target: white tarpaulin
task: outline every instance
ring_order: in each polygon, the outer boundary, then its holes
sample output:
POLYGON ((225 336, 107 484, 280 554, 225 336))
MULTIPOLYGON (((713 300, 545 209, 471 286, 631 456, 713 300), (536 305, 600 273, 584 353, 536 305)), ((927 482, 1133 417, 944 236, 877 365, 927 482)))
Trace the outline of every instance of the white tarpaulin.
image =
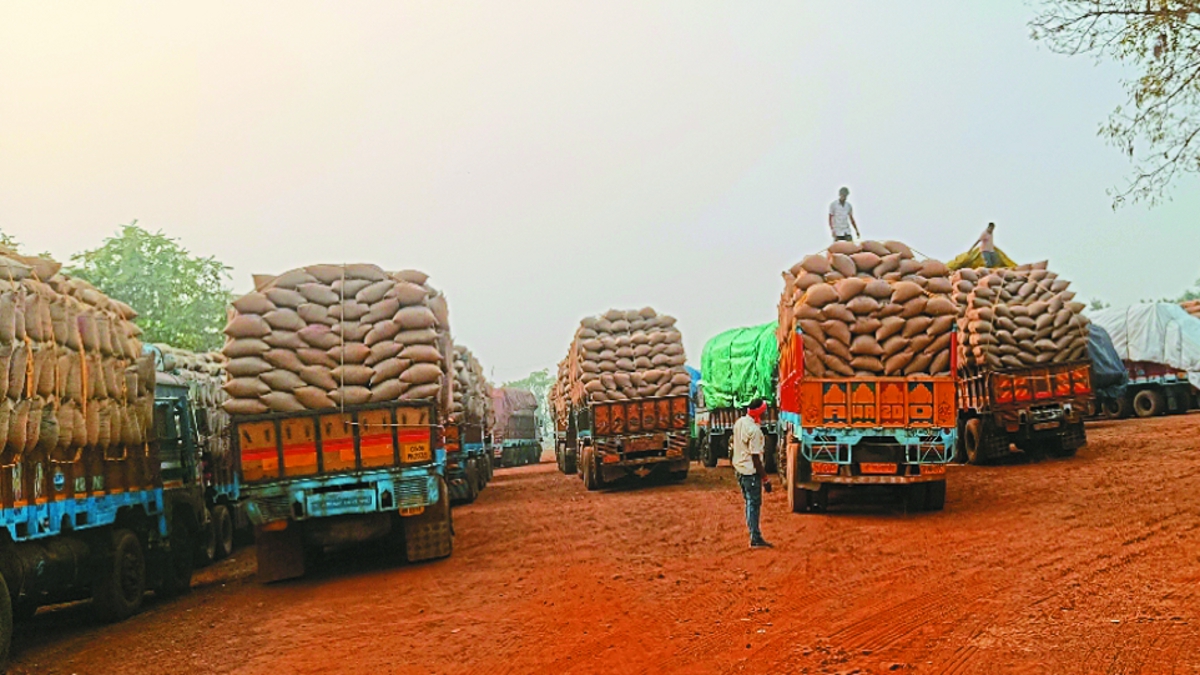
POLYGON ((1187 371, 1192 385, 1200 388, 1200 318, 1193 317, 1177 304, 1160 302, 1138 304, 1123 308, 1111 308, 1087 313, 1090 319, 1109 333, 1117 353, 1125 360, 1154 362, 1187 371))

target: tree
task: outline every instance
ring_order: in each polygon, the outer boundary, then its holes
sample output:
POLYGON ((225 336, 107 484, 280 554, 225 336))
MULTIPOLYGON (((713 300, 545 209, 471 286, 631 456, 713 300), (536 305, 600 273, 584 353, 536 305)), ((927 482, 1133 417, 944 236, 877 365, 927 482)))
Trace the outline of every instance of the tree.
POLYGON ((543 430, 543 437, 549 437, 552 431, 552 422, 550 418, 548 396, 554 381, 548 368, 533 372, 522 379, 506 383, 502 386, 520 389, 525 389, 531 391, 540 404, 537 413, 538 424, 543 430))
POLYGON ((1100 125, 1099 135, 1124 153, 1133 164, 1133 174, 1124 188, 1110 190, 1114 208, 1129 200, 1154 205, 1166 198, 1175 180, 1187 174, 1200 173, 1200 0, 1043 0, 1043 11, 1031 22, 1032 38, 1047 43, 1053 51, 1071 56, 1089 54, 1097 59, 1110 58, 1132 69, 1138 76, 1121 81, 1127 95, 1127 103, 1116 107, 1105 124, 1100 125))
POLYGON ((1177 302, 1184 302, 1194 300, 1200 300, 1200 279, 1196 280, 1194 288, 1186 290, 1177 300, 1177 302))
POLYGON ((1091 310, 1096 311, 1102 310, 1110 307, 1110 304, 1105 301, 1101 299, 1093 299, 1089 306, 1091 310))
POLYGON ((228 285, 229 268, 214 258, 193 256, 174 239, 160 232, 152 233, 138 226, 135 221, 128 225, 122 225, 115 236, 105 239, 101 247, 72 255, 72 265, 67 272, 91 283, 105 293, 128 304, 140 313, 137 324, 146 332, 142 339, 147 342, 164 342, 180 348, 198 351, 217 349, 223 344, 222 330, 225 322, 227 305, 231 299, 231 290, 228 285))

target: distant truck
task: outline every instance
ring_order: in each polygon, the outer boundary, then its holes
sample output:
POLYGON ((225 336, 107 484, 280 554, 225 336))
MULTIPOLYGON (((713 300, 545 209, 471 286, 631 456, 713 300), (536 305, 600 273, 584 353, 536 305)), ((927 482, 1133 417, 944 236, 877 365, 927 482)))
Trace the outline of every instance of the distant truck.
POLYGON ((445 456, 437 405, 431 400, 371 404, 334 409, 234 417, 232 423, 241 494, 249 516, 256 529, 258 576, 263 583, 302 576, 308 564, 326 549, 369 540, 388 540, 398 555, 411 562, 448 557, 452 550, 451 512, 445 474, 445 456))
POLYGON ((672 480, 681 481, 687 478, 690 461, 687 455, 692 423, 688 395, 683 395, 598 403, 582 403, 571 406, 564 436, 565 451, 568 455, 567 463, 576 465, 586 488, 592 491, 601 489, 610 483, 626 476, 647 477, 655 473, 672 480))
POLYGON ((479 421, 465 421, 457 424, 451 424, 445 428, 445 448, 447 460, 446 475, 452 503, 473 503, 490 479, 491 450, 483 423, 479 421))
POLYGON ((760 424, 765 436, 765 467, 768 472, 775 472, 777 463, 778 431, 778 410, 775 397, 778 354, 777 321, 757 326, 728 330, 712 338, 705 344, 702 354, 700 387, 697 395, 695 416, 699 459, 707 467, 715 467, 720 459, 729 457, 733 426, 751 400, 760 399, 767 403, 768 409, 760 424))
POLYGON ((493 406, 495 411, 496 423, 493 440, 493 462, 495 466, 506 467, 523 466, 538 463, 542 452, 540 429, 537 420, 538 401, 532 393, 526 390, 507 387, 493 389, 493 406))
POLYGON ((1009 455, 1013 446, 1027 453, 1043 453, 1062 457, 1071 456, 1086 443, 1084 420, 1093 400, 1091 362, 1085 359, 1072 362, 1047 364, 1023 368, 990 369, 971 366, 960 367, 958 381, 959 427, 964 457, 970 464, 982 464, 1009 455))
POLYGON ((14 621, 31 617, 40 606, 92 598, 95 613, 104 621, 120 621, 139 611, 146 590, 169 596, 186 592, 190 587, 197 541, 207 524, 200 470, 200 450, 186 382, 159 372, 154 394, 153 431, 144 447, 81 448, 71 460, 32 452, 17 458, 15 464, 5 468, 8 486, 1 490, 0 523, 6 534, 0 542, 0 668, 8 658, 14 621))
POLYGON ((1177 304, 1160 302, 1140 304, 1122 308, 1108 308, 1090 313, 1091 321, 1105 330, 1111 338, 1115 350, 1125 364, 1129 381, 1123 396, 1102 401, 1104 412, 1111 417, 1124 418, 1134 415, 1145 417, 1186 412, 1199 404, 1196 387, 1200 386, 1200 321, 1177 304))
POLYGON ((789 505, 794 512, 827 510, 830 490, 866 486, 891 486, 901 490, 908 510, 942 510, 946 494, 946 465, 953 460, 956 437, 955 379, 953 375, 834 379, 812 378, 805 374, 803 343, 797 331, 786 336, 780 347, 779 424, 785 440, 784 483, 789 505))

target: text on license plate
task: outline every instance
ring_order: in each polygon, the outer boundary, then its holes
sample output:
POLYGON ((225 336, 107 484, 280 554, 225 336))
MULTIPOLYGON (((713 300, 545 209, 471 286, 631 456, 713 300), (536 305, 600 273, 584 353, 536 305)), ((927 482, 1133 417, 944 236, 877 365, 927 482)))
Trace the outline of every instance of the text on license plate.
POLYGON ((1052 421, 1046 422, 1037 423, 1033 425, 1034 430, 1043 430, 1056 428, 1060 426, 1060 422, 1056 421, 1052 421))
POLYGON ((660 434, 655 436, 635 438, 630 440, 626 445, 627 451, 645 451, 649 450, 662 449, 664 443, 665 437, 660 434))

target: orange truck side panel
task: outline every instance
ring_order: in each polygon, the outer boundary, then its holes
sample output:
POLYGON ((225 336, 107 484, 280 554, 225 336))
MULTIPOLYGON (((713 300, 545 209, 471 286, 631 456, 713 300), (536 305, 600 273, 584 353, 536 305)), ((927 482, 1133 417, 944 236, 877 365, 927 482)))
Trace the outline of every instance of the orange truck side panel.
POLYGON ((952 378, 915 379, 893 378, 832 380, 803 378, 799 384, 799 410, 805 425, 835 428, 866 427, 898 428, 915 427, 952 427, 956 424, 955 386, 952 378))

